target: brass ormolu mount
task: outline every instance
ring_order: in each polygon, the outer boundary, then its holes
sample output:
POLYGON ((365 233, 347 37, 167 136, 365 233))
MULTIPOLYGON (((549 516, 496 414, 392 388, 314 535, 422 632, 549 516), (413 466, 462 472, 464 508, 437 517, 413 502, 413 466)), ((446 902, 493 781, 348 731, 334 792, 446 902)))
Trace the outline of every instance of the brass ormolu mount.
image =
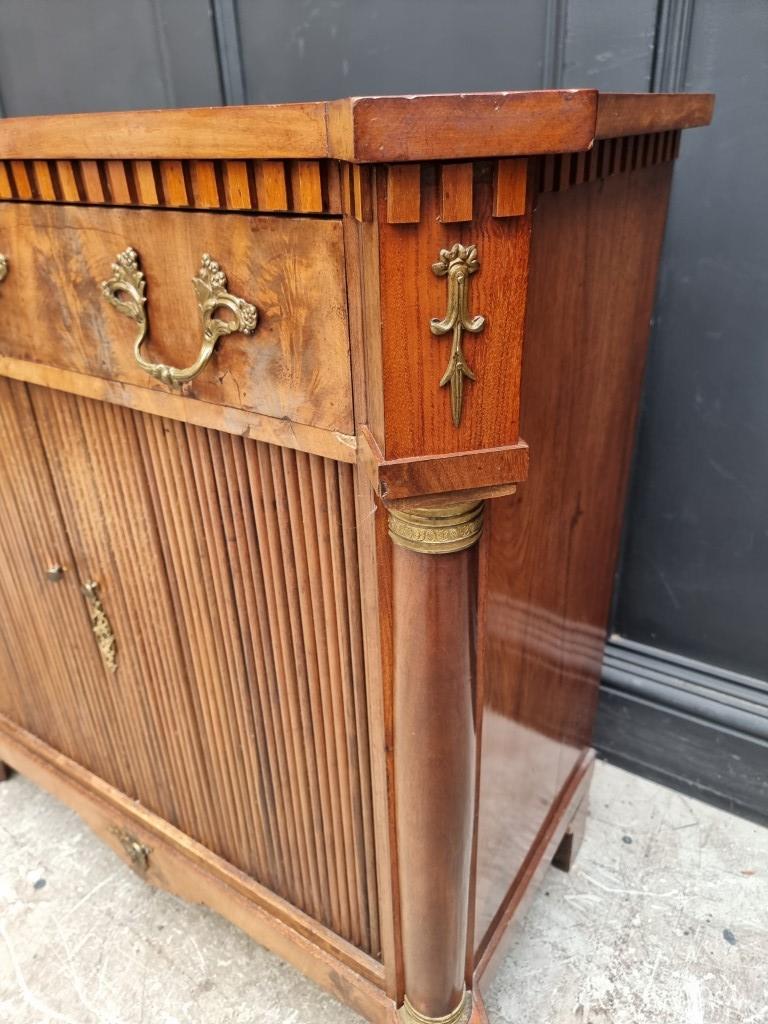
POLYGON ((469 1024, 472 1013, 473 1005, 471 992, 466 990, 458 1006, 451 1013, 437 1018, 424 1015, 415 1009, 406 997, 399 1013, 402 1024, 469 1024))
POLYGON ((129 859, 132 867, 140 875, 145 875, 149 866, 149 856, 152 851, 124 827, 114 827, 109 830, 116 838, 129 859))
POLYGON ((146 278, 139 265, 139 254, 131 247, 118 254, 112 266, 112 277, 100 285, 103 295, 117 310, 137 323, 138 331, 134 344, 134 355, 137 363, 146 373, 165 384, 177 387, 189 382, 199 375, 208 363, 220 338, 236 332, 253 334, 259 317, 255 306, 228 292, 226 275, 218 263, 207 254, 203 255, 198 273, 193 279, 201 319, 203 340, 197 359, 187 368, 179 368, 147 360, 142 353, 148 330, 148 317, 146 309, 146 278), (235 318, 231 321, 226 321, 214 316, 215 311, 227 308, 235 318))
POLYGON ((484 501, 471 501, 427 508, 389 509, 389 534, 392 541, 397 545, 422 554, 447 554, 464 550, 477 543, 482 533, 483 523, 484 501))
POLYGON ((437 262, 431 267, 436 276, 447 276, 448 286, 447 310, 444 319, 433 318, 430 322, 430 330, 436 337, 452 332, 452 347, 448 366, 439 383, 441 387, 450 384, 452 417, 455 427, 460 425, 462 411, 464 378, 474 381, 476 377, 465 360, 462 344, 462 331, 478 334, 486 323, 483 315, 471 316, 469 312, 469 277, 478 270, 477 247, 473 245, 466 246, 456 243, 449 249, 442 249, 437 262))

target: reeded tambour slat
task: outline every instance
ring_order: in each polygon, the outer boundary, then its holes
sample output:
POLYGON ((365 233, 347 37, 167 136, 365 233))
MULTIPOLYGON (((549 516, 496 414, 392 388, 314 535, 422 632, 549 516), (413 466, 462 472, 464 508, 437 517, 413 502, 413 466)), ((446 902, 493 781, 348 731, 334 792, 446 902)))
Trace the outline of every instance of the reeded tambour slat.
POLYGON ((26 581, 30 597, 21 601, 3 589, 0 599, 7 612, 0 645, 0 663, 26 666, 30 684, 19 689, 9 671, 0 671, 0 711, 79 762, 365 951, 379 953, 365 680, 351 466, 109 405, 0 378, 0 425, 7 443, 0 450, 0 510, 13 529, 0 531, 1 556, 12 572, 0 574, 0 589, 26 581), (116 675, 105 676, 79 589, 79 577, 95 578, 119 651, 116 675), (70 541, 50 518, 34 512, 59 502, 70 541), (57 561, 66 567, 60 583, 47 582, 45 569, 57 561), (26 465, 12 455, 23 448, 31 457, 26 465), (22 530, 20 516, 38 525, 22 530))

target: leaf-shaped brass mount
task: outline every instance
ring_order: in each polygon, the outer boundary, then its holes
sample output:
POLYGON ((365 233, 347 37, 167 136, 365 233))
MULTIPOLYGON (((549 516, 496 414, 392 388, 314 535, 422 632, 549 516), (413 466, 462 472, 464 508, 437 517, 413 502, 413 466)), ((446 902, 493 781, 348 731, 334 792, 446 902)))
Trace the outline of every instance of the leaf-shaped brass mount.
POLYGON ((203 254, 200 270, 193 280, 201 317, 203 340, 199 355, 193 364, 186 368, 178 368, 148 360, 141 354, 148 330, 148 320, 146 308, 146 279, 139 266, 139 256, 133 248, 129 248, 118 255, 112 267, 112 277, 100 285, 104 296, 118 311, 136 322, 139 329, 134 345, 135 360, 146 373, 168 385, 178 387, 194 379, 207 365, 220 337, 238 332, 250 335, 256 328, 258 316, 255 306, 227 291, 227 278, 218 263, 207 254, 203 254), (235 318, 231 321, 225 321, 213 315, 220 308, 229 309, 235 318))
POLYGON ((476 245, 464 246, 457 242, 449 249, 442 249, 437 262, 432 265, 433 272, 438 276, 448 276, 448 298, 446 315, 443 319, 433 318, 430 322, 430 331, 438 337, 453 331, 453 337, 450 359, 446 371, 438 384, 442 387, 450 383, 452 418, 456 428, 460 424, 462 409, 464 376, 474 381, 476 377, 465 361, 462 345, 462 334, 464 330, 473 333, 479 333, 485 325, 485 316, 470 316, 468 309, 469 278, 479 267, 476 245))
POLYGON ((2 253, 0 253, 0 283, 5 280, 6 276, 7 276, 9 263, 8 258, 2 253))

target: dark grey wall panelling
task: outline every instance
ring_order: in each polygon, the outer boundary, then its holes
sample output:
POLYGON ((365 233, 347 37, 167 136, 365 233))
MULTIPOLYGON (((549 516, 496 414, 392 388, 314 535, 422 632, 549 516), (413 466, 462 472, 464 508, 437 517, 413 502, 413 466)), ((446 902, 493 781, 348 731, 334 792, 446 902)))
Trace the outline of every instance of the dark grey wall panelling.
POLYGON ((548 5, 540 0, 461 0, 455 3, 444 0, 290 0, 261 2, 239 0, 238 13, 248 102, 299 101, 351 95, 503 90, 541 87, 548 5))
POLYGON ((212 14, 208 0, 10 0, 0 3, 0 95, 5 116, 49 113, 218 104, 223 102, 212 14))
POLYGON ((650 90, 658 0, 568 0, 564 73, 561 85, 567 88, 597 88, 609 91, 644 92, 650 90))
POLYGON ((724 4, 716 0, 697 0, 691 30, 686 89, 717 91, 715 123, 705 131, 686 133, 674 185, 656 311, 617 609, 616 631, 633 639, 768 680, 768 266, 768 198, 765 185, 768 162, 768 5, 762 0, 724 4))

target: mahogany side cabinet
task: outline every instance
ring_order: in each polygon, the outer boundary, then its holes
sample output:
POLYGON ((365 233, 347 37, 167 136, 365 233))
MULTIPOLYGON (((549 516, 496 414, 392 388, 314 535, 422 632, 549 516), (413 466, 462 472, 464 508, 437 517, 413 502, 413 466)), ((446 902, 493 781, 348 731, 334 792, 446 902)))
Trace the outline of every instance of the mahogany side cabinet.
POLYGON ((547 863, 569 867, 584 824, 591 764, 590 738, 668 194, 682 129, 708 124, 714 100, 708 95, 622 95, 575 91, 362 98, 324 103, 8 119, 0 130, 0 759, 68 803, 145 880, 215 909, 375 1024, 485 1022, 482 992, 547 863))

